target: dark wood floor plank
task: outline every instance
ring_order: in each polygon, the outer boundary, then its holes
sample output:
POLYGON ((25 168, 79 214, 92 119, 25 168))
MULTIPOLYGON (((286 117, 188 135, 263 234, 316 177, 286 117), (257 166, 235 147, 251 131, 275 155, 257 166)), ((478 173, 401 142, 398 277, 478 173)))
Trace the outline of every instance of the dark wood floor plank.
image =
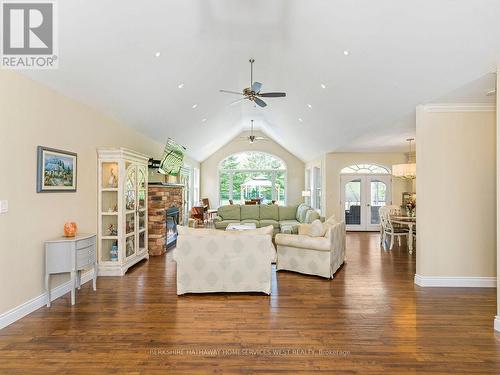
POLYGON ((55 301, 51 308, 42 308, 0 331, 0 374, 287 374, 331 373, 340 374, 500 374, 500 336, 492 330, 492 321, 496 311, 496 290, 487 288, 419 288, 412 283, 415 270, 415 254, 409 255, 404 246, 387 253, 378 247, 378 234, 354 233, 347 236, 347 263, 331 281, 284 271, 276 273, 273 280, 273 293, 270 297, 258 294, 218 294, 177 296, 175 286, 175 265, 170 254, 141 263, 121 278, 99 278, 97 293, 87 284, 78 293, 76 306, 69 306, 69 294, 55 301))

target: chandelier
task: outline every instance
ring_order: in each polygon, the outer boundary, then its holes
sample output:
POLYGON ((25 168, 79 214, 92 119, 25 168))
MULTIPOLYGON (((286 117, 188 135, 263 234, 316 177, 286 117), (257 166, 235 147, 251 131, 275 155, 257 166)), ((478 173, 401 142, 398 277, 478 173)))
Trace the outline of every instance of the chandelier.
POLYGON ((416 165, 412 151, 412 141, 414 141, 414 138, 409 138, 405 140, 409 142, 408 162, 404 164, 397 164, 392 166, 392 175, 400 178, 412 180, 416 178, 416 165))

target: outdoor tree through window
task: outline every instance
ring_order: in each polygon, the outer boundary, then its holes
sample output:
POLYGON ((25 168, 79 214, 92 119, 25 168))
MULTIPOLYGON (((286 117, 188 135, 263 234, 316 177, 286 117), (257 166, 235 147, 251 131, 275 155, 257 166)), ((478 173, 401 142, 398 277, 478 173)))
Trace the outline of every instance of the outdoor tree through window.
POLYGON ((229 200, 243 204, 245 200, 260 198, 264 204, 274 200, 279 204, 284 205, 286 200, 286 166, 284 162, 275 156, 261 152, 243 152, 243 153, 232 155, 223 160, 220 164, 219 173, 219 191, 220 205, 224 205, 229 204, 229 200))

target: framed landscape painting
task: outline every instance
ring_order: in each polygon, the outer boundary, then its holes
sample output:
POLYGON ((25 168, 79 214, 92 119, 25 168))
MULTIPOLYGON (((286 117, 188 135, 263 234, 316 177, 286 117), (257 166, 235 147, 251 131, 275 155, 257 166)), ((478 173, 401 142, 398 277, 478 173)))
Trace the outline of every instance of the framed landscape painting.
POLYGON ((37 150, 38 154, 37 161, 37 192, 76 192, 77 184, 77 154, 70 152, 38 146, 37 150))

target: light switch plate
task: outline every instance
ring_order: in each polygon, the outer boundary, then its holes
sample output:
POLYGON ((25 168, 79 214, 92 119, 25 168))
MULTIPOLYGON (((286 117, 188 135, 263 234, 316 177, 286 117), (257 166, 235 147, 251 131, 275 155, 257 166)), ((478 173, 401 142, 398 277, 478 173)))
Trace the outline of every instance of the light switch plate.
POLYGON ((7 200, 3 200, 1 201, 0 202, 0 214, 3 214, 8 212, 8 202, 7 200))

